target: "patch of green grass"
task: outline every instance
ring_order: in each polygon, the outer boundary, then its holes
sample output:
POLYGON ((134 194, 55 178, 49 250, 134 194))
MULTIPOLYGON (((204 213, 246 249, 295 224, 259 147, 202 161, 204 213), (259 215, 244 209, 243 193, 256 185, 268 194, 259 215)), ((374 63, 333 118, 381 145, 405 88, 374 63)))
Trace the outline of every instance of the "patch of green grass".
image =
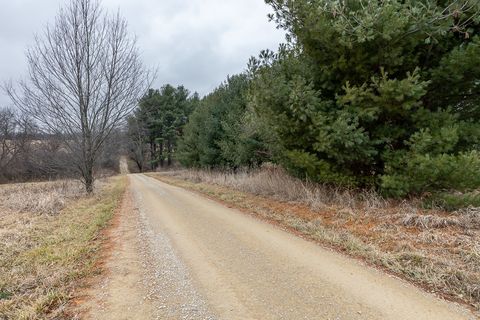
POLYGON ((9 292, 5 291, 0 291, 0 300, 7 300, 13 295, 9 292))

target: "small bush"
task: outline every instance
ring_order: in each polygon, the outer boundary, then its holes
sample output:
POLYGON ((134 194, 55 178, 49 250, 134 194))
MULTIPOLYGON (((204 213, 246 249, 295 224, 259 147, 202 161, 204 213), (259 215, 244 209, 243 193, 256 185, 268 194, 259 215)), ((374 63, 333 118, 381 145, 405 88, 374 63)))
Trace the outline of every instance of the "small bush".
POLYGON ((404 196, 409 193, 435 192, 439 190, 454 190, 463 192, 475 189, 480 185, 480 154, 476 151, 455 155, 441 154, 436 156, 432 155, 408 154, 391 168, 387 168, 387 174, 383 176, 381 186, 385 194, 392 196, 404 196))
POLYGON ((480 195, 478 192, 460 193, 448 193, 436 193, 431 195, 423 200, 423 206, 428 209, 433 208, 438 208, 443 209, 449 211, 453 211, 465 208, 472 207, 480 207, 480 195))

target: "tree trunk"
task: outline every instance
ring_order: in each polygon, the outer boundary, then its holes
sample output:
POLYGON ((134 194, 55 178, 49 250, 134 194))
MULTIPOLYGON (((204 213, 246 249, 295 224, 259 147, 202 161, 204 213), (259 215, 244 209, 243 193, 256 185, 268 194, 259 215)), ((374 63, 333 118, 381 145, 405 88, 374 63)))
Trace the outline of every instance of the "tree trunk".
POLYGON ((86 191, 88 194, 92 194, 94 189, 94 181, 93 168, 93 164, 90 164, 90 163, 86 165, 86 169, 84 175, 84 182, 86 190, 86 191))
POLYGON ((171 141, 168 141, 168 156, 167 165, 169 168, 172 164, 172 145, 171 141))
POLYGON ((151 160, 150 158, 151 164, 151 170, 153 170, 153 172, 156 168, 156 146, 155 142, 151 142, 150 146, 151 160))
POLYGON ((143 165, 142 161, 140 161, 136 160, 135 162, 140 173, 143 173, 143 165))
MULTIPOLYGON (((83 137, 83 143, 82 149, 84 150, 83 157, 84 166, 84 170, 83 174, 86 191, 89 195, 93 193, 94 185, 94 180, 93 169, 95 161, 94 148, 94 144, 92 136, 92 130, 88 127, 86 107, 82 107, 82 118, 83 127, 82 125, 83 137)), ((83 102, 80 102, 81 106, 83 106, 83 102)))
POLYGON ((160 167, 163 168, 164 166, 164 154, 163 156, 164 143, 162 143, 164 142, 160 143, 159 150, 159 155, 160 167))

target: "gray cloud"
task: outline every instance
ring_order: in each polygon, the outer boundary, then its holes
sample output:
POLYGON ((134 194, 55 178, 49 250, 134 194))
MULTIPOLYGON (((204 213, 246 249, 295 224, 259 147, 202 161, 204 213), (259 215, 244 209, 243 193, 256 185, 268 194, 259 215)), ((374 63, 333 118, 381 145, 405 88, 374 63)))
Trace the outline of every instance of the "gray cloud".
MULTIPOLYGON (((158 68, 158 77, 154 86, 158 87, 166 83, 176 85, 183 84, 192 91, 197 91, 204 95, 220 84, 227 76, 243 71, 250 56, 257 55, 259 51, 266 48, 275 49, 284 38, 283 32, 276 29, 274 23, 269 23, 266 16, 269 10, 262 0, 103 0, 103 6, 110 11, 119 10, 129 23, 130 31, 138 37, 138 43, 146 65, 158 68)), ((22 78, 26 73, 25 50, 33 41, 34 33, 42 30, 47 23, 52 23, 59 7, 68 2, 59 0, 0 0, 0 81, 22 78)), ((0 97, 0 105, 8 104, 8 99, 1 92, 0 97)))

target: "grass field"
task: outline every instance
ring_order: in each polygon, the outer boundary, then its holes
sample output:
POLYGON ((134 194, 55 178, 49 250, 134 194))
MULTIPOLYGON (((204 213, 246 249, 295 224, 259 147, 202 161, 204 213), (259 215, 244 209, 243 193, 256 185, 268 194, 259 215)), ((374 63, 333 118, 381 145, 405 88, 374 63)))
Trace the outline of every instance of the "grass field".
POLYGON ((93 196, 85 195, 82 184, 72 181, 62 181, 39 183, 0 185, 0 319, 69 319, 68 304, 75 290, 81 282, 80 280, 97 272, 94 267, 101 244, 100 232, 109 222, 122 197, 126 184, 126 178, 109 178, 98 183, 97 190, 93 196))

